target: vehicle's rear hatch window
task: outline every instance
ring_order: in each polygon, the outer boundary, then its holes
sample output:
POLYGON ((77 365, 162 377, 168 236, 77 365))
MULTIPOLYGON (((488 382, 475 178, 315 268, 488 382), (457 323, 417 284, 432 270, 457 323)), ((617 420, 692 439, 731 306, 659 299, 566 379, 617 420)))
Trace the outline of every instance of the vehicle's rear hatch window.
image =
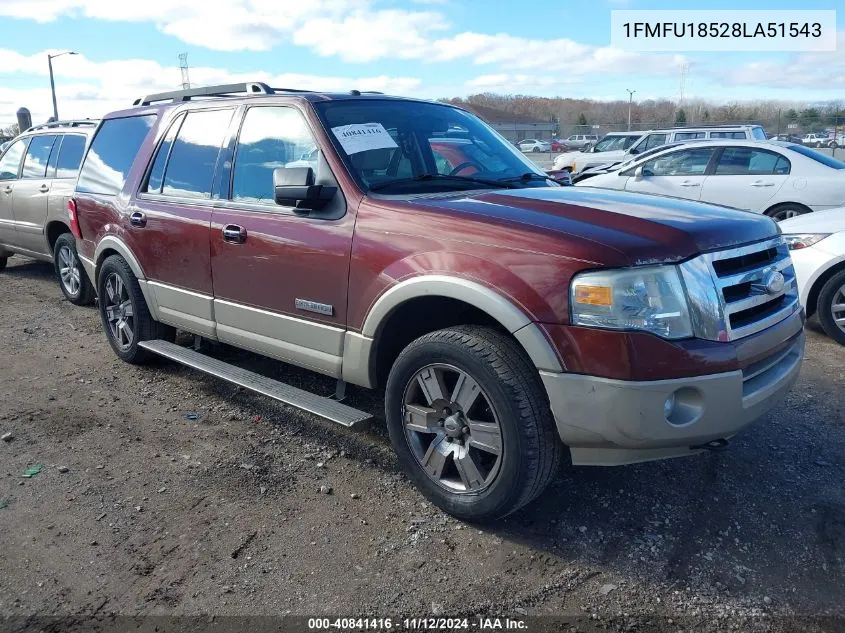
POLYGON ((138 152, 155 120, 156 115, 148 115, 105 120, 96 134, 81 169, 76 188, 78 192, 115 195, 122 190, 131 167, 138 152))

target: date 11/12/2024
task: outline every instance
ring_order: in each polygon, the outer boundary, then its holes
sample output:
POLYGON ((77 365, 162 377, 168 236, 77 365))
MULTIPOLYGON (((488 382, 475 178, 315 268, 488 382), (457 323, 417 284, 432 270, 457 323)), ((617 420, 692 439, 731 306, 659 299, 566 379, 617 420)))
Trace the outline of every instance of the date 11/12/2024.
POLYGON ((440 617, 396 618, 308 618, 308 629, 313 631, 318 630, 390 630, 415 631, 455 631, 468 630, 487 631, 504 630, 523 631, 527 630, 527 623, 523 620, 506 617, 450 618, 440 617))

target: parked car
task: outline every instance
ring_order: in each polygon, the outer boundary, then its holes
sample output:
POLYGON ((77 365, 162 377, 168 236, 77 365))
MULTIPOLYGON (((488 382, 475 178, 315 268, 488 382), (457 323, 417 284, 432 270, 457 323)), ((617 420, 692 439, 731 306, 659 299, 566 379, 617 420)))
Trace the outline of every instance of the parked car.
POLYGON ((555 158, 553 170, 558 171, 567 171, 573 174, 592 165, 603 164, 610 162, 623 160, 626 155, 626 150, 643 136, 641 132, 608 133, 593 145, 583 151, 562 155, 555 158))
POLYGON ((573 149, 582 150, 598 141, 598 136, 594 134, 573 134, 568 137, 565 142, 566 147, 571 150, 573 149))
POLYGON ((526 139, 519 142, 518 146, 521 151, 526 152, 551 152, 551 142, 535 139, 526 139))
POLYGON ((802 144, 802 138, 794 135, 788 134, 779 134, 769 137, 769 140, 774 140, 788 142, 793 143, 802 144))
POLYGON ((829 146, 833 140, 827 133, 808 133, 801 140, 801 144, 811 147, 820 148, 829 146))
POLYGON ((765 132, 761 126, 751 125, 730 125, 726 126, 685 127, 640 132, 640 137, 631 143, 628 148, 623 150, 619 149, 604 153, 604 160, 593 160, 593 157, 582 154, 566 154, 556 157, 554 164, 554 169, 568 169, 574 174, 585 167, 592 165, 605 163, 614 160, 622 162, 629 158, 665 144, 677 141, 687 141, 711 139, 750 139, 767 140, 765 132))
POLYGON ((550 147, 551 151, 555 152, 560 151, 568 151, 566 141, 561 139, 554 138, 551 140, 550 147))
POLYGON ((845 163, 801 145, 780 142, 732 141, 707 141, 686 144, 632 162, 626 169, 595 176, 575 186, 590 186, 666 195, 725 205, 768 215, 778 221, 813 211, 823 210, 845 205, 845 163))
POLYGON ((87 144, 97 125, 95 120, 54 122, 33 127, 14 139, 0 156, 0 270, 6 267, 8 257, 16 254, 53 262, 60 287, 68 300, 77 305, 91 304, 94 299, 94 287, 82 270, 76 251, 76 244, 72 231, 74 218, 68 216, 67 206, 87 144))
POLYGON ((780 225, 786 242, 791 251, 801 302, 805 306, 808 316, 818 315, 819 321, 827 335, 845 346, 845 207, 784 220, 780 225))
POLYGON ((0 143, 0 154, 2 154, 9 145, 11 145, 13 139, 11 139, 1 142, 0 143))
POLYGON ((277 90, 255 84, 213 87, 143 97, 133 107, 106 116, 90 144, 70 207, 76 218, 80 259, 100 292, 99 313, 108 340, 117 357, 134 364, 161 355, 350 427, 371 416, 341 402, 347 384, 384 389, 387 430, 406 474, 435 505, 457 516, 478 521, 508 515, 535 498, 553 477, 565 446, 574 464, 610 465, 686 455, 717 447, 777 404, 796 379, 803 354, 803 314, 794 288, 775 290, 764 300, 746 282, 763 279, 772 267, 793 275, 788 253, 774 221, 760 216, 679 200, 560 187, 474 115, 453 105, 358 93, 331 94, 277 90), (336 400, 303 391, 173 342, 175 327, 337 378, 336 400), (283 167, 317 148, 317 167, 283 167), (447 146, 467 156, 466 165, 441 162, 447 146), (467 131, 460 144, 445 136, 455 127, 467 131))
MULTIPOLYGON (((573 184, 586 180, 596 175, 619 171, 625 169, 636 161, 666 150, 675 147, 688 143, 687 141, 679 141, 652 148, 637 156, 629 156, 625 161, 620 163, 615 160, 600 164, 586 166, 571 178, 573 184)), ((551 173, 560 173, 558 172, 548 172, 551 173)))

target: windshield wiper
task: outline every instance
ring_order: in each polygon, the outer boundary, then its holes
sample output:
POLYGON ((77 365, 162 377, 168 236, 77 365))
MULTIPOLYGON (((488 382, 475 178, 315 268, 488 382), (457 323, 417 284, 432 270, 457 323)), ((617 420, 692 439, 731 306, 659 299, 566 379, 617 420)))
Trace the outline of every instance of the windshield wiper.
POLYGON ((422 174, 422 175, 406 178, 397 179, 380 183, 370 186, 370 191, 375 191, 387 188, 393 185, 406 183, 421 182, 440 180, 449 180, 483 184, 498 188, 513 188, 513 186, 504 181, 498 180, 491 180, 467 176, 439 174, 422 174))
POLYGON ((521 175, 499 179, 496 181, 500 183, 519 182, 527 182, 541 180, 548 180, 555 181, 550 177, 532 172, 528 172, 521 175))

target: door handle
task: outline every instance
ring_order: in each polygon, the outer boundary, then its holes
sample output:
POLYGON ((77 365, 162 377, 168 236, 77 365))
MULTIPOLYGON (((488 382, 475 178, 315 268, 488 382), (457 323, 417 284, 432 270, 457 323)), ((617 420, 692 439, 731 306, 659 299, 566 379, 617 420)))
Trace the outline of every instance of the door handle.
POLYGON ((685 187, 696 187, 700 186, 700 183, 696 182, 686 181, 680 182, 680 186, 685 187))
POLYGON ((46 184, 42 184, 40 188, 39 187, 39 192, 44 193, 50 192, 49 191, 50 187, 46 184))
POLYGON ((755 181, 751 183, 750 182, 751 186, 758 187, 770 187, 774 186, 774 183, 770 182, 759 181, 755 181))
POLYGON ((9 194, 11 194, 13 190, 12 186, 11 185, 7 185, 4 189, 4 193, 9 194))
POLYGON ((246 229, 238 225, 230 225, 225 226, 222 231, 224 241, 231 243, 235 243, 239 244, 245 242, 247 238, 247 233, 246 229))
POLYGON ((144 213, 135 211, 130 216, 130 225, 137 227, 142 228, 146 226, 147 219, 144 213))

